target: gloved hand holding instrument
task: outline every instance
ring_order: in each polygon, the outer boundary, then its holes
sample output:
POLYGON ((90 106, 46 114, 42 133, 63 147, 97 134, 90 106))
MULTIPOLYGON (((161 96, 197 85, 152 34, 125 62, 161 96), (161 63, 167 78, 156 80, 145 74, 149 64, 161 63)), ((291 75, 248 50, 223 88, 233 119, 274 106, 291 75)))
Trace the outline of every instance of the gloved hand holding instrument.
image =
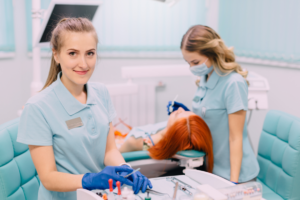
POLYGON ((109 188, 109 184, 108 180, 112 178, 114 185, 114 189, 116 186, 115 182, 119 181, 123 184, 125 184, 134 187, 134 181, 131 180, 124 177, 120 175, 126 173, 126 174, 130 173, 134 170, 133 169, 125 165, 126 166, 106 166, 101 172, 97 173, 85 173, 82 179, 82 186, 83 188, 88 190, 99 189, 104 190, 109 188))
MULTIPOLYGON (((152 187, 152 185, 149 179, 139 172, 139 171, 135 170, 137 171, 126 178, 133 182, 133 184, 132 188, 134 192, 134 194, 138 194, 141 189, 143 193, 145 193, 149 186, 150 190, 152 187)), ((121 176, 126 176, 131 172, 125 172, 125 171, 120 173, 121 176)), ((128 168, 129 169, 133 169, 126 165, 123 166, 128 168)))
POLYGON ((169 116, 172 112, 173 112, 177 110, 178 110, 179 107, 181 107, 186 111, 190 111, 184 104, 174 101, 177 99, 178 95, 174 98, 174 100, 173 101, 169 101, 167 105, 167 111, 169 116))

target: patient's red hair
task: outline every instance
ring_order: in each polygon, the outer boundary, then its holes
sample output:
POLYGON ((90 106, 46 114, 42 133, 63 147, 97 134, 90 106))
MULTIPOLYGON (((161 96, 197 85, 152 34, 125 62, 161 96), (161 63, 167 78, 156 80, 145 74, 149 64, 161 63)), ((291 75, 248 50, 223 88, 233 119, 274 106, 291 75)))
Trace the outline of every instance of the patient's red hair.
POLYGON ((150 156, 154 159, 166 159, 170 158, 175 155, 177 151, 192 149, 202 151, 206 153, 206 166, 208 172, 212 172, 213 168, 213 143, 211 134, 209 129, 207 125, 202 118, 197 115, 191 115, 188 119, 184 118, 177 121, 169 128, 162 139, 154 146, 148 149, 150 156), (189 132, 188 123, 189 121, 190 133, 189 132))

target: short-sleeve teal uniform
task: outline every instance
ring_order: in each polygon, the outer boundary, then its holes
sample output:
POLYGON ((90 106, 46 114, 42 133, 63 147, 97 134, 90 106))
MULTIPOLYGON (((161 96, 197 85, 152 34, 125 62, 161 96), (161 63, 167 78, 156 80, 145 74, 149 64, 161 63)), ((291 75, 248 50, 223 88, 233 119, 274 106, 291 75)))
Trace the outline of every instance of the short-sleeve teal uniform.
MULTIPOLYGON (((86 83, 87 95, 87 103, 83 104, 73 97, 60 80, 61 73, 59 73, 57 80, 48 87, 28 100, 21 116, 17 141, 24 144, 42 146, 53 146, 54 153, 57 170, 61 172, 73 174, 84 174, 88 172, 98 173, 104 168, 104 158, 106 147, 107 136, 109 132, 109 124, 116 115, 116 113, 110 98, 108 91, 104 85, 100 83, 86 83), (84 125, 69 130, 66 121, 74 119, 79 117, 84 125)), ((76 192, 59 192, 47 191, 41 182, 38 195, 38 200, 76 200, 76 192)))
MULTIPOLYGON (((201 77, 200 85, 197 89, 193 102, 193 112, 197 114, 204 119, 210 129, 213 140, 214 164, 213 173, 222 177, 230 181, 230 161, 229 138, 229 130, 228 115, 241 110, 247 110, 248 106, 248 87, 246 81, 240 74, 233 72, 227 75, 219 75, 214 70, 207 82, 205 76, 201 77)), ((254 178, 258 175, 259 171, 258 163, 248 140, 246 122, 245 122, 243 130, 243 156, 239 179, 239 182, 245 182, 254 178)))

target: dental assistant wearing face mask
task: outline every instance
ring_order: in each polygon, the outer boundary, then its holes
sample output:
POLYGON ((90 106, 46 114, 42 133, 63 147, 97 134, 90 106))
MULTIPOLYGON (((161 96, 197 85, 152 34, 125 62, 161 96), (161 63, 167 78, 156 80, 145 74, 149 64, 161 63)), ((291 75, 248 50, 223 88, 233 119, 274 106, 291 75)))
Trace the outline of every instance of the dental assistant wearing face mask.
MULTIPOLYGON (((182 38, 181 49, 184 58, 190 66, 190 69, 193 74, 200 77, 200 82, 197 83, 198 87, 192 102, 192 111, 202 117, 207 124, 211 132, 213 140, 214 164, 213 173, 233 182, 238 183, 246 182, 256 178, 259 172, 259 168, 258 163, 249 142, 246 125, 246 113, 248 105, 248 86, 246 81, 247 71, 243 71, 239 64, 235 62, 234 53, 226 47, 223 41, 217 33, 208 26, 197 25, 190 28, 182 38)), ((179 107, 187 108, 182 104, 176 102, 174 105, 174 111, 179 107)))
POLYGON ((138 171, 127 178, 122 177, 134 170, 126 164, 115 143, 114 134, 111 122, 116 114, 106 87, 102 84, 88 82, 94 70, 97 58, 97 46, 98 40, 96 32, 91 22, 84 18, 65 18, 60 21, 52 32, 51 43, 53 53, 49 75, 45 85, 42 91, 27 101, 20 120, 17 141, 29 145, 30 153, 41 182, 38 194, 38 200, 76 200, 76 189, 83 188, 88 190, 97 189, 109 189, 108 180, 113 179, 114 185, 119 181, 133 187, 134 192, 145 191, 147 187, 152 187, 150 181, 138 171))

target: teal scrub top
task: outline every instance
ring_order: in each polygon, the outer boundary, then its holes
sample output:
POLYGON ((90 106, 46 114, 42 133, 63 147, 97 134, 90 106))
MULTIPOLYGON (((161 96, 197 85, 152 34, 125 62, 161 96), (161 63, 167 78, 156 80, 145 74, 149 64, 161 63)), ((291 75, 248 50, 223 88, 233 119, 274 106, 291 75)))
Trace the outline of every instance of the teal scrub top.
MULTIPOLYGON (((84 174, 89 172, 96 173, 101 171, 104 167, 104 158, 105 154, 107 137, 110 128, 109 124, 116 115, 116 113, 109 95, 107 88, 101 83, 86 83, 87 95, 87 104, 80 103, 68 90, 60 80, 61 72, 60 72, 56 81, 48 87, 36 95, 30 98, 26 104, 20 119, 17 141, 28 145, 47 146, 53 146, 55 160, 57 171, 72 174, 84 174), (69 130, 66 121, 80 117, 82 125, 78 124, 69 130)), ((49 191, 40 183, 38 195, 38 200, 73 200, 77 199, 76 195, 76 191, 72 192, 59 192, 49 191)))
MULTIPOLYGON (((200 85, 198 87, 192 104, 193 112, 202 117, 210 129, 213 140, 214 164, 213 173, 222 177, 230 181, 230 161, 229 138, 229 130, 228 115, 241 110, 247 111, 248 107, 248 87, 244 78, 239 74, 235 72, 231 72, 230 74, 226 75, 213 71, 213 72, 207 82, 205 76, 201 77, 200 85)), ((243 154, 242 163, 240 171, 239 182, 246 182, 256 177, 259 172, 259 166, 248 139, 246 122, 245 120, 243 131, 243 154)))

